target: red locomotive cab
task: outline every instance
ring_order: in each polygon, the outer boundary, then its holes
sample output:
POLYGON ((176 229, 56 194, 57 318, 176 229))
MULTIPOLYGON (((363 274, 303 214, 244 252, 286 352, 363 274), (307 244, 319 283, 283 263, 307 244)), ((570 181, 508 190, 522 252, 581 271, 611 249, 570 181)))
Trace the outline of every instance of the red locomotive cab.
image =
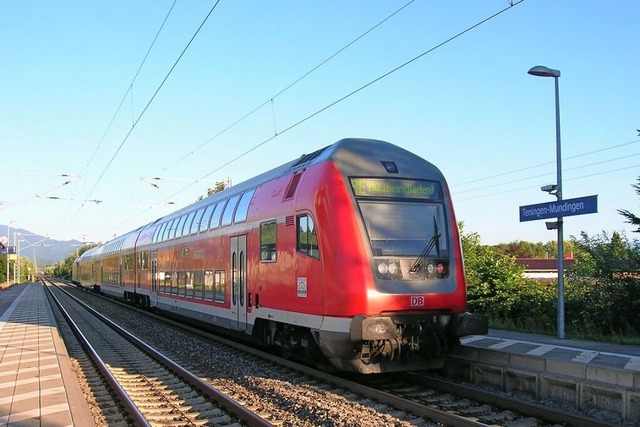
POLYGON ((306 171, 305 179, 318 183, 314 201, 318 222, 320 250, 323 267, 325 294, 325 315, 319 341, 322 349, 337 364, 344 364, 343 368, 366 372, 380 372, 406 368, 409 362, 404 355, 418 354, 416 367, 438 367, 458 336, 486 332, 486 320, 466 314, 466 286, 459 239, 449 195, 444 179, 434 166, 412 154, 376 143, 375 150, 368 150, 372 142, 361 140, 335 150, 329 162, 324 162, 306 171))

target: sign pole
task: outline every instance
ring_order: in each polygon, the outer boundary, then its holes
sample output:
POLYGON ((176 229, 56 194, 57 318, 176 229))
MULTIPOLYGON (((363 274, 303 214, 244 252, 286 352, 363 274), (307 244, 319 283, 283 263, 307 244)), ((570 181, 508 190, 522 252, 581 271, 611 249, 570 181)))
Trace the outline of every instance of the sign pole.
MULTIPOLYGON (((558 338, 565 339, 565 322, 564 299, 564 252, 563 229, 563 216, 557 218, 558 224, 558 257, 557 261, 558 265, 558 322, 558 338)), ((559 92, 559 88, 558 77, 555 77, 555 98, 556 120, 556 147, 557 169, 557 184, 558 188, 556 193, 558 201, 562 202, 562 177, 561 154, 560 119, 559 92)))

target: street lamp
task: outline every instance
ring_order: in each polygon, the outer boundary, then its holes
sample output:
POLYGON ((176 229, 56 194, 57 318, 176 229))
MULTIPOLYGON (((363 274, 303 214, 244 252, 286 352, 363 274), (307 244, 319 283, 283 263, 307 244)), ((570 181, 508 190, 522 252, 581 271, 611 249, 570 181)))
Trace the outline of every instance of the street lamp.
POLYGON ((16 273, 14 264, 14 282, 17 277, 17 283, 20 283, 21 275, 20 257, 21 251, 29 248, 35 246, 51 246, 42 243, 49 239, 48 235, 42 239, 34 243, 32 243, 27 240, 22 239, 22 237, 27 236, 40 236, 36 234, 25 234, 16 232, 14 235, 14 244, 16 244, 17 260, 17 273, 16 273), (25 242, 29 244, 21 249, 20 242, 25 242))
MULTIPOLYGON (((542 66, 534 66, 528 72, 528 74, 541 77, 554 77, 555 86, 556 145, 557 185, 543 186, 542 190, 556 195, 558 201, 562 201, 562 177, 561 154, 560 118, 559 95, 559 88, 558 79, 561 75, 561 71, 542 66)), ((557 320, 558 338, 565 338, 564 299, 564 259, 563 236, 563 219, 561 216, 557 218, 557 226, 550 228, 547 223, 547 229, 557 228, 557 241, 558 251, 557 255, 558 285, 558 297, 557 320)))

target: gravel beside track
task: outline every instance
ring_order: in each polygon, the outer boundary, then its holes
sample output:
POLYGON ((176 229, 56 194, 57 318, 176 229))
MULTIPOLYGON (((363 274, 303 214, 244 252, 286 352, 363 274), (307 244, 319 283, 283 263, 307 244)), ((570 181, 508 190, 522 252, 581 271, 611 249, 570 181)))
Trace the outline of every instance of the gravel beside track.
MULTIPOLYGON (((269 414, 269 419, 277 420, 273 425, 290 426, 361 426, 365 427, 394 426, 400 427, 417 426, 433 426, 439 425, 340 389, 333 390, 331 385, 296 373, 288 369, 252 356, 221 343, 197 336, 179 328, 173 327, 151 318, 144 313, 132 312, 128 307, 123 307, 71 286, 64 288, 133 334, 139 337, 170 358, 231 398, 239 401, 256 413, 269 414)), ((98 427, 112 424, 101 424, 97 419, 98 427)))
MULTIPOLYGON (((516 402, 521 409, 509 410, 514 407, 513 402, 503 403, 498 395, 489 398, 497 405, 488 405, 474 400, 484 393, 479 389, 464 397, 443 390, 437 391, 429 387, 440 381, 433 378, 420 380, 406 378, 402 375, 365 376, 360 386, 343 384, 344 389, 333 385, 339 379, 323 380, 329 375, 320 375, 317 379, 212 339, 194 334, 180 327, 169 325, 148 315, 73 287, 65 287, 90 305, 182 366, 234 400, 241 401, 243 405, 279 426, 423 426, 444 425, 427 419, 438 420, 446 425, 467 426, 503 425, 513 427, 525 427, 563 425, 567 422, 572 425, 613 425, 606 422, 576 418, 570 421, 571 415, 557 424, 548 420, 547 403, 519 412, 527 406, 526 400, 516 402), (403 401, 393 400, 401 397, 403 401)), ((111 424, 97 423, 98 427, 111 424)), ((449 388, 458 388, 454 383, 449 388)), ((514 400, 507 395, 505 400, 514 400)))
MULTIPOLYGON (((64 306, 66 311, 89 342, 94 351, 105 365, 103 373, 109 372, 116 380, 110 384, 116 384, 129 396, 124 400, 131 400, 129 413, 134 415, 139 421, 145 420, 151 425, 163 426, 176 425, 220 425, 235 426, 240 425, 237 418, 219 405, 217 400, 203 394, 198 385, 193 387, 173 372, 165 367, 163 363, 141 350, 117 333, 112 328, 96 318, 86 310, 70 300, 68 296, 56 289, 54 293, 64 306)), ((109 402, 109 409, 114 406, 109 402)), ((118 406, 117 412, 122 412, 118 406)), ((114 398, 109 396, 110 402, 114 398)))

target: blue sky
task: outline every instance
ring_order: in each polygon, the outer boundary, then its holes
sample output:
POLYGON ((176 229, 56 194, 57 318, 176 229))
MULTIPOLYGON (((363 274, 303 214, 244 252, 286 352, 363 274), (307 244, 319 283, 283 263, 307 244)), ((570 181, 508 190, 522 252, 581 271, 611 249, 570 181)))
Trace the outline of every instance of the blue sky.
POLYGON ((539 188, 555 182, 555 123, 553 79, 529 76, 526 71, 537 64, 559 69, 564 199, 598 194, 599 213, 565 219, 565 237, 624 230, 630 239, 638 236, 615 210, 624 208, 640 214, 640 198, 631 187, 640 175, 640 86, 639 82, 640 2, 526 0, 509 8, 509 1, 220 1, 186 50, 187 44, 212 8, 214 1, 155 0, 151 1, 29 1, 0 3, 0 159, 0 223, 65 240, 105 241, 193 202, 219 179, 236 183, 347 136, 384 139, 418 154, 438 166, 449 180, 458 219, 487 244, 520 240, 545 242, 557 238, 541 221, 519 222, 518 207, 554 200, 539 188), (507 7, 505 12, 430 52, 436 46, 507 7), (407 6, 306 76, 310 71, 405 5, 407 6), (135 80, 136 73, 172 5, 174 6, 135 80), (426 52, 423 56, 381 79, 375 80, 426 52))

